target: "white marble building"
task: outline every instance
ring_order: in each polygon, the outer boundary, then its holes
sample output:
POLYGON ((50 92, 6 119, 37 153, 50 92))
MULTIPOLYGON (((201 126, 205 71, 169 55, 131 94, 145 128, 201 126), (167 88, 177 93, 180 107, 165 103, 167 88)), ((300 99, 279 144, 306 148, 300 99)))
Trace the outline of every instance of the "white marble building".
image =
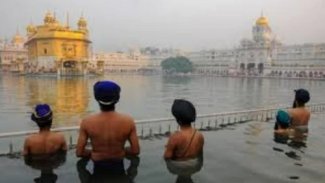
POLYGON ((140 51, 136 50, 131 50, 128 52, 118 52, 98 53, 94 53, 92 59, 92 60, 89 64, 89 68, 92 69, 96 69, 97 65, 96 65, 99 61, 103 62, 103 68, 105 72, 138 72, 144 69, 148 69, 149 68, 149 64, 148 57, 144 55, 141 54, 140 51))
POLYGON ((261 16, 256 22, 252 29, 252 39, 245 39, 241 40, 239 46, 233 49, 221 50, 206 50, 187 53, 188 58, 195 64, 195 72, 206 74, 229 75, 238 76, 242 75, 245 76, 249 75, 254 76, 269 76, 292 77, 304 77, 323 78, 325 73, 325 43, 319 44, 286 45, 283 45, 276 37, 273 33, 269 25, 267 17, 261 16))
POLYGON ((18 30, 16 34, 12 39, 10 43, 9 41, 0 39, 0 70, 4 72, 18 72, 23 71, 27 64, 27 56, 28 58, 27 50, 24 46, 24 38, 20 35, 18 30))

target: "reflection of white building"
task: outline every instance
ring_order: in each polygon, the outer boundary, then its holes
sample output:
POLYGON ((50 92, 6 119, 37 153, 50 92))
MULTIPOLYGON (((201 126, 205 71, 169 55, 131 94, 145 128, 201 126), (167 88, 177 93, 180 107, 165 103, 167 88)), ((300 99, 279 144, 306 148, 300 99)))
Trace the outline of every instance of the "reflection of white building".
POLYGON ((5 72, 12 71, 23 71, 26 63, 27 63, 27 50, 24 46, 24 38, 17 32, 15 36, 13 38, 10 43, 5 40, 0 40, 0 66, 1 70, 5 72))
MULTIPOLYGON (((101 53, 97 53, 93 54, 93 62, 91 63, 97 63, 98 61, 102 61, 104 65, 104 70, 107 72, 137 72, 143 70, 148 69, 149 65, 148 58, 147 56, 141 54, 139 51, 132 50, 126 53, 122 52, 101 53)), ((96 65, 92 65, 91 67, 96 68, 96 65)))

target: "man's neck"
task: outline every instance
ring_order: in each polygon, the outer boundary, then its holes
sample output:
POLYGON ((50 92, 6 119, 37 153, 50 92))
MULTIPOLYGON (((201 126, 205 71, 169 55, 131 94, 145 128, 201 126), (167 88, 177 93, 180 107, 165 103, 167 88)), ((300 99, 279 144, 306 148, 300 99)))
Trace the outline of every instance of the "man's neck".
POLYGON ((187 130, 192 129, 192 126, 190 125, 181 125, 180 128, 182 130, 187 130))
POLYGON ((42 133, 47 133, 51 131, 49 127, 47 128, 40 128, 39 132, 42 133))

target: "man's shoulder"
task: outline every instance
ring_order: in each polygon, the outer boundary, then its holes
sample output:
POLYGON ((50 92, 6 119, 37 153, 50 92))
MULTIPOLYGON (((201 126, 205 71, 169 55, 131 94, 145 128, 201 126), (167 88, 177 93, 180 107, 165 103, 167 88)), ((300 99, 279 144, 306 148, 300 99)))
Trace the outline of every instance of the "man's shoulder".
POLYGON ((169 138, 173 140, 176 140, 182 137, 182 135, 180 131, 175 131, 177 132, 172 133, 169 138))
POLYGON ((36 139, 39 139, 40 135, 37 133, 33 134, 32 134, 26 137, 26 141, 32 141, 36 139))
POLYGON ((95 113, 97 114, 92 114, 85 117, 81 120, 80 125, 82 127, 86 127, 87 125, 88 124, 93 122, 97 120, 95 119, 98 119, 99 115, 99 113, 95 113))
POLYGON ((64 134, 61 132, 52 132, 52 136, 56 138, 62 139, 63 138, 64 140, 64 134))
POLYGON ((129 122, 134 122, 134 120, 130 115, 121 113, 117 113, 117 115, 119 115, 121 119, 122 119, 129 122))

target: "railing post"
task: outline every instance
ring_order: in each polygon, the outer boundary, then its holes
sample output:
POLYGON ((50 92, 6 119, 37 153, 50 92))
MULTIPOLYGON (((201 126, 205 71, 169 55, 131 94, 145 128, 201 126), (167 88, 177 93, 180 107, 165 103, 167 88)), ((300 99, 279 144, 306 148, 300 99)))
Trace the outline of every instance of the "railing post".
POLYGON ((171 124, 169 124, 168 127, 168 132, 171 133, 171 124))
POLYGON ((160 123, 159 128, 159 129, 158 133, 161 134, 162 134, 162 127, 160 123))
POLYGON ((149 137, 152 137, 152 128, 150 126, 149 133, 149 137))
POLYGON ((73 146, 73 138, 71 134, 70 133, 69 140, 70 148, 74 147, 73 146))
POLYGON ((10 141, 9 146, 9 155, 12 155, 13 153, 13 146, 12 141, 10 141))
POLYGON ((144 136, 144 132, 143 125, 141 125, 141 135, 142 139, 144 136))
POLYGON ((264 113, 262 111, 261 120, 262 121, 264 121, 264 113))

